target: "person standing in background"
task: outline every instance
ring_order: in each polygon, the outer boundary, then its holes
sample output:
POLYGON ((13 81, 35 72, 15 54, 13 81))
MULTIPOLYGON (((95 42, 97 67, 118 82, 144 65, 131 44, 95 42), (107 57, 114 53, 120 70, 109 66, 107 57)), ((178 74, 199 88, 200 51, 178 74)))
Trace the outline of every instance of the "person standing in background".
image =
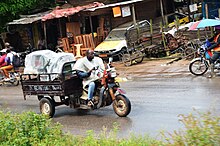
POLYGON ((46 48, 46 42, 44 38, 42 37, 44 36, 40 36, 37 44, 37 49, 40 50, 45 50, 46 48))

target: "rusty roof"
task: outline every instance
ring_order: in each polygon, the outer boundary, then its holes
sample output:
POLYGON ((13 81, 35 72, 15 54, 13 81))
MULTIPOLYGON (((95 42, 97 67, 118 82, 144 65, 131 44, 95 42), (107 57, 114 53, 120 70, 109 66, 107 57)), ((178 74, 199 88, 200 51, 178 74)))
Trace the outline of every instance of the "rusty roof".
POLYGON ((43 21, 50 20, 48 19, 53 19, 57 18, 66 17, 70 15, 72 15, 79 12, 80 11, 94 11, 100 9, 112 7, 124 5, 134 4, 133 3, 144 1, 142 0, 129 0, 131 1, 126 1, 115 3, 104 5, 103 3, 95 2, 86 5, 74 7, 68 8, 57 7, 56 9, 52 11, 52 10, 46 12, 34 14, 32 15, 28 15, 22 16, 22 18, 15 20, 14 20, 11 22, 7 23, 8 25, 19 24, 30 24, 34 22, 42 20, 43 21))
POLYGON ((104 5, 103 3, 95 2, 93 2, 93 3, 82 6, 80 6, 69 8, 61 9, 63 8, 58 7, 50 13, 45 15, 45 16, 42 17, 42 21, 45 21, 51 19, 65 17, 72 15, 79 12, 80 11, 91 8, 99 7, 104 5))
POLYGON ((98 7, 90 8, 89 8, 83 11, 94 11, 98 9, 100 9, 112 7, 124 5, 134 4, 133 3, 144 1, 142 0, 129 0, 131 1, 127 1, 115 3, 104 5, 98 7))

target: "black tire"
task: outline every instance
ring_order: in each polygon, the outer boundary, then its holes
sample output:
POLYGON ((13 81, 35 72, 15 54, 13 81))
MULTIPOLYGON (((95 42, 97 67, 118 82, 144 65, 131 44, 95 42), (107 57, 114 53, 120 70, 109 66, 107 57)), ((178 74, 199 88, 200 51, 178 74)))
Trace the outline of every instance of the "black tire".
POLYGON ((185 49, 185 51, 186 57, 185 55, 186 58, 184 59, 190 60, 194 59, 196 56, 196 51, 191 47, 189 47, 185 49))
POLYGON ((132 64, 131 55, 129 54, 123 54, 122 59, 123 64, 126 66, 131 66, 132 64))
POLYGON ((130 113, 131 109, 131 105, 130 100, 124 95, 120 94, 118 95, 117 95, 115 100, 113 102, 113 108, 115 113, 120 117, 125 117, 130 113))
POLYGON ((144 57, 144 53, 143 53, 140 51, 139 51, 135 53, 136 57, 135 61, 138 63, 141 63, 143 61, 144 57))
POLYGON ((16 77, 15 77, 11 83, 16 86, 18 86, 20 82, 16 77))
POLYGON ((54 116, 55 112, 55 103, 51 98, 47 97, 43 97, 40 101, 39 106, 40 104, 40 112, 43 114, 47 115, 51 118, 54 116))
POLYGON ((195 60, 189 64, 189 70, 193 75, 200 76, 207 72, 208 68, 208 62, 204 60, 203 61, 199 58, 195 60))
POLYGON ((11 77, 10 83, 15 86, 18 86, 20 82, 20 77, 19 73, 14 73, 16 72, 12 73, 11 73, 10 77, 11 75, 10 79, 11 77))
POLYGON ((4 74, 2 70, 0 70, 0 80, 3 80, 4 78, 4 74))
POLYGON ((43 95, 39 95, 37 96, 39 101, 44 97, 43 95))

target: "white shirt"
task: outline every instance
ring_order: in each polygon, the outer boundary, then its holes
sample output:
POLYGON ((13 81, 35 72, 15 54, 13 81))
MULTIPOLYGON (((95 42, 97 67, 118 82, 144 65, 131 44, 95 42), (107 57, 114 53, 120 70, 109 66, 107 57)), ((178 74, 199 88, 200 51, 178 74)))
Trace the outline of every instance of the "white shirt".
POLYGON ((86 58, 88 57, 84 57, 79 59, 78 59, 74 66, 74 69, 85 72, 87 72, 94 68, 98 66, 100 68, 96 71, 92 71, 91 75, 87 78, 84 78, 83 83, 84 86, 88 85, 89 83, 98 79, 102 77, 102 73, 98 71, 100 71, 100 70, 104 71, 105 67, 102 59, 98 57, 94 57, 92 61, 90 61, 86 58), (97 76, 99 72, 100 76, 97 76))
POLYGON ((10 51, 12 52, 7 53, 7 56, 6 57, 10 59, 10 64, 12 65, 13 60, 13 56, 17 53, 10 51))

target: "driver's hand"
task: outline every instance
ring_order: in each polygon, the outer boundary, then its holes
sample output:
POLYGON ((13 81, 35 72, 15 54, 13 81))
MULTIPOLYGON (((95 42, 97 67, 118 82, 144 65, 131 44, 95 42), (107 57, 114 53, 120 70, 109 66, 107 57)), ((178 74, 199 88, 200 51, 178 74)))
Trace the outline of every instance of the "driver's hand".
POLYGON ((95 69, 92 69, 87 72, 90 73, 95 69))

